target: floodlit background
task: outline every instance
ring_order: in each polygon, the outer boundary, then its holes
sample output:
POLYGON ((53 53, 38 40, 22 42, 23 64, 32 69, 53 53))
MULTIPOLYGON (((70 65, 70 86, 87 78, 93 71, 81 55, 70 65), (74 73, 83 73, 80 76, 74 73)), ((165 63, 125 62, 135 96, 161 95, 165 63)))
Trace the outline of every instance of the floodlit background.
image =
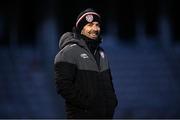
POLYGON ((1 0, 0 3, 0 118, 65 118, 64 101, 61 96, 56 93, 54 77, 53 64, 55 55, 58 53, 59 49, 58 45, 60 36, 65 32, 71 31, 75 23, 77 17, 80 12, 88 7, 94 8, 101 14, 103 21, 103 30, 102 32, 104 40, 101 45, 109 57, 115 90, 118 98, 119 103, 115 113, 114 118, 180 118, 180 29, 180 18, 178 0, 75 0, 1 0))

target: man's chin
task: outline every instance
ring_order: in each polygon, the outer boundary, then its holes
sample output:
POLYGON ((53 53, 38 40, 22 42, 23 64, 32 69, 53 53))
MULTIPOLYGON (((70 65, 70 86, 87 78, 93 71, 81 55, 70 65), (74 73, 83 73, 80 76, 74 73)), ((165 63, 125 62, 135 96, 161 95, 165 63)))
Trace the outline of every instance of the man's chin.
POLYGON ((96 40, 97 38, 98 37, 94 37, 90 39, 96 40))
POLYGON ((94 40, 98 38, 98 36, 91 36, 91 39, 95 39, 94 40))

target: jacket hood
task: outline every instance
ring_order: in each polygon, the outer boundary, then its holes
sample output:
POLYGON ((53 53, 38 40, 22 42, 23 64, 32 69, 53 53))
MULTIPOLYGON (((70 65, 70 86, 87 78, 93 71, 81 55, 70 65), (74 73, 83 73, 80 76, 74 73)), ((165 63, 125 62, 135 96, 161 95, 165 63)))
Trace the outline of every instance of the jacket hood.
POLYGON ((87 48, 86 42, 82 39, 82 36, 81 38, 78 36, 79 35, 73 32, 68 32, 64 33, 61 37, 59 42, 59 46, 60 50, 64 48, 66 45, 71 44, 77 44, 82 47, 87 48))
POLYGON ((71 32, 67 32, 63 34, 60 39, 59 44, 59 48, 62 49, 67 45, 69 44, 73 44, 73 43, 77 44, 81 46, 84 46, 84 42, 81 41, 83 40, 79 40, 75 38, 75 34, 71 32))

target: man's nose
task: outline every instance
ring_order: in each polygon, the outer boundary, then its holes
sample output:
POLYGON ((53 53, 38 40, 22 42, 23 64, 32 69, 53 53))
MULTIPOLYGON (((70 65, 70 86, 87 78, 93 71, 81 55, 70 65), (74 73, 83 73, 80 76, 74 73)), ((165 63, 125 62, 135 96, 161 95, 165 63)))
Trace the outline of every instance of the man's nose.
POLYGON ((93 30, 98 31, 98 27, 94 25, 93 28, 93 30))

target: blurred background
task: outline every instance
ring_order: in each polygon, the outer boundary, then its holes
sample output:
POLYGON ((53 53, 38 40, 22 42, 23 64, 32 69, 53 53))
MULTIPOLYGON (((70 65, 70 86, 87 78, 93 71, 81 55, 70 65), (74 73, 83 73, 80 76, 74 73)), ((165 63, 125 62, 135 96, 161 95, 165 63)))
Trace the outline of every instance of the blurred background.
POLYGON ((101 14, 103 21, 103 30, 102 32, 104 41, 101 45, 105 50, 109 57, 115 90, 118 98, 119 103, 115 112, 114 118, 180 118, 180 29, 180 18, 178 0, 75 0, 23 0, 1 0, 0 3, 0 118, 65 118, 64 101, 61 96, 57 95, 55 87, 54 76, 54 56, 58 53, 59 49, 58 45, 60 36, 65 32, 71 31, 75 23, 77 15, 83 10, 90 6, 95 9, 101 14))

